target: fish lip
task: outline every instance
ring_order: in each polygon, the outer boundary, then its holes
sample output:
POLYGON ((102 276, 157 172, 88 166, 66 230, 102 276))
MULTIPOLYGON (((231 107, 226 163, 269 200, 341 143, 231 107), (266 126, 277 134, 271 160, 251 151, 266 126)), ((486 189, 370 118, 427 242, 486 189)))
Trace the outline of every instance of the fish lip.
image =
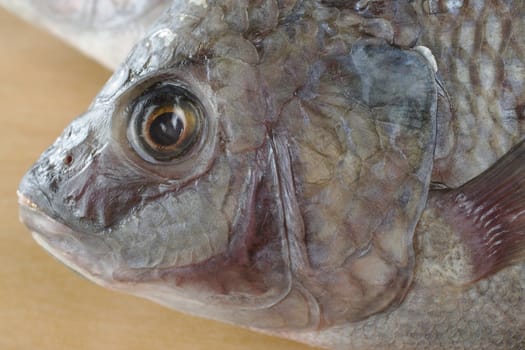
POLYGON ((17 191, 19 207, 19 219, 31 232, 33 238, 42 248, 59 261, 83 277, 109 289, 114 289, 111 283, 110 272, 99 266, 82 264, 80 254, 74 254, 59 248, 55 242, 65 238, 76 238, 78 233, 64 224, 47 215, 38 205, 27 196, 19 191, 17 191))
POLYGON ((29 197, 17 190, 19 209, 18 215, 21 222, 28 227, 34 236, 37 235, 49 238, 63 236, 75 236, 77 233, 67 226, 47 214, 29 197))
POLYGON ((19 190, 17 190, 18 202, 19 205, 29 207, 35 209, 37 209, 38 208, 36 204, 28 197, 25 195, 19 190))
POLYGON ((73 230, 48 215, 29 197, 17 190, 19 209, 19 218, 22 223, 27 226, 32 233, 44 236, 54 236, 71 234, 75 234, 73 230))

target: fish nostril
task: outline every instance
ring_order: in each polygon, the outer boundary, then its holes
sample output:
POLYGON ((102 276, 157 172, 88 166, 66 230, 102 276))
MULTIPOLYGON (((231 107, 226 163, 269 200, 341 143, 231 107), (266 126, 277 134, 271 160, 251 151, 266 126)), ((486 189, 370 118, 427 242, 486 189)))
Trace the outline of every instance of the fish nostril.
POLYGON ((66 155, 63 161, 66 166, 68 166, 72 164, 73 160, 73 156, 71 154, 67 154, 69 155, 66 155))

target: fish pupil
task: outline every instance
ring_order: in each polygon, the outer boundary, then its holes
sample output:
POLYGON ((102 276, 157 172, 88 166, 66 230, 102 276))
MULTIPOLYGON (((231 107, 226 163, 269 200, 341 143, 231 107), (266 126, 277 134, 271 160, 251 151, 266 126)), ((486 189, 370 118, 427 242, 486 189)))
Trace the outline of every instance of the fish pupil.
POLYGON ((184 123, 181 117, 176 113, 170 112, 166 112, 157 117, 151 124, 149 133, 152 141, 157 145, 166 147, 174 145, 178 143, 181 135, 184 130, 184 123))

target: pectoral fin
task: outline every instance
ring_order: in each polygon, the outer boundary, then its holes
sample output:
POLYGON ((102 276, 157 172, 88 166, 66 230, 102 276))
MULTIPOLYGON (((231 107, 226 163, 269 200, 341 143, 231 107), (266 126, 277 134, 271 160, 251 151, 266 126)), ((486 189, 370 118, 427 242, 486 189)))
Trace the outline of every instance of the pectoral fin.
POLYGON ((486 171, 457 189, 445 191, 438 195, 436 201, 444 219, 449 222, 460 238, 470 256, 472 279, 474 281, 488 276, 503 268, 521 261, 525 258, 525 141, 522 141, 486 171))

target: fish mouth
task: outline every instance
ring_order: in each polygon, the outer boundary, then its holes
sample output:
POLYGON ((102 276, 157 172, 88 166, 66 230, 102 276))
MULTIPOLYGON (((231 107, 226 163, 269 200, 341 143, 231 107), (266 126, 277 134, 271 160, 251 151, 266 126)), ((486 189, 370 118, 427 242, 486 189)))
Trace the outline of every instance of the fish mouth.
POLYGON ((111 276, 111 272, 98 263, 89 263, 86 252, 80 249, 79 238, 78 240, 79 233, 49 216, 33 201, 28 197, 19 191, 17 191, 19 208, 19 219, 31 232, 33 239, 45 250, 55 258, 65 265, 85 278, 105 287, 110 288, 107 276, 111 276))
POLYGON ((18 191, 19 217, 20 221, 29 228, 29 229, 34 235, 41 236, 49 236, 53 237, 64 235, 73 234, 72 230, 44 213, 35 202, 25 195, 18 191))

